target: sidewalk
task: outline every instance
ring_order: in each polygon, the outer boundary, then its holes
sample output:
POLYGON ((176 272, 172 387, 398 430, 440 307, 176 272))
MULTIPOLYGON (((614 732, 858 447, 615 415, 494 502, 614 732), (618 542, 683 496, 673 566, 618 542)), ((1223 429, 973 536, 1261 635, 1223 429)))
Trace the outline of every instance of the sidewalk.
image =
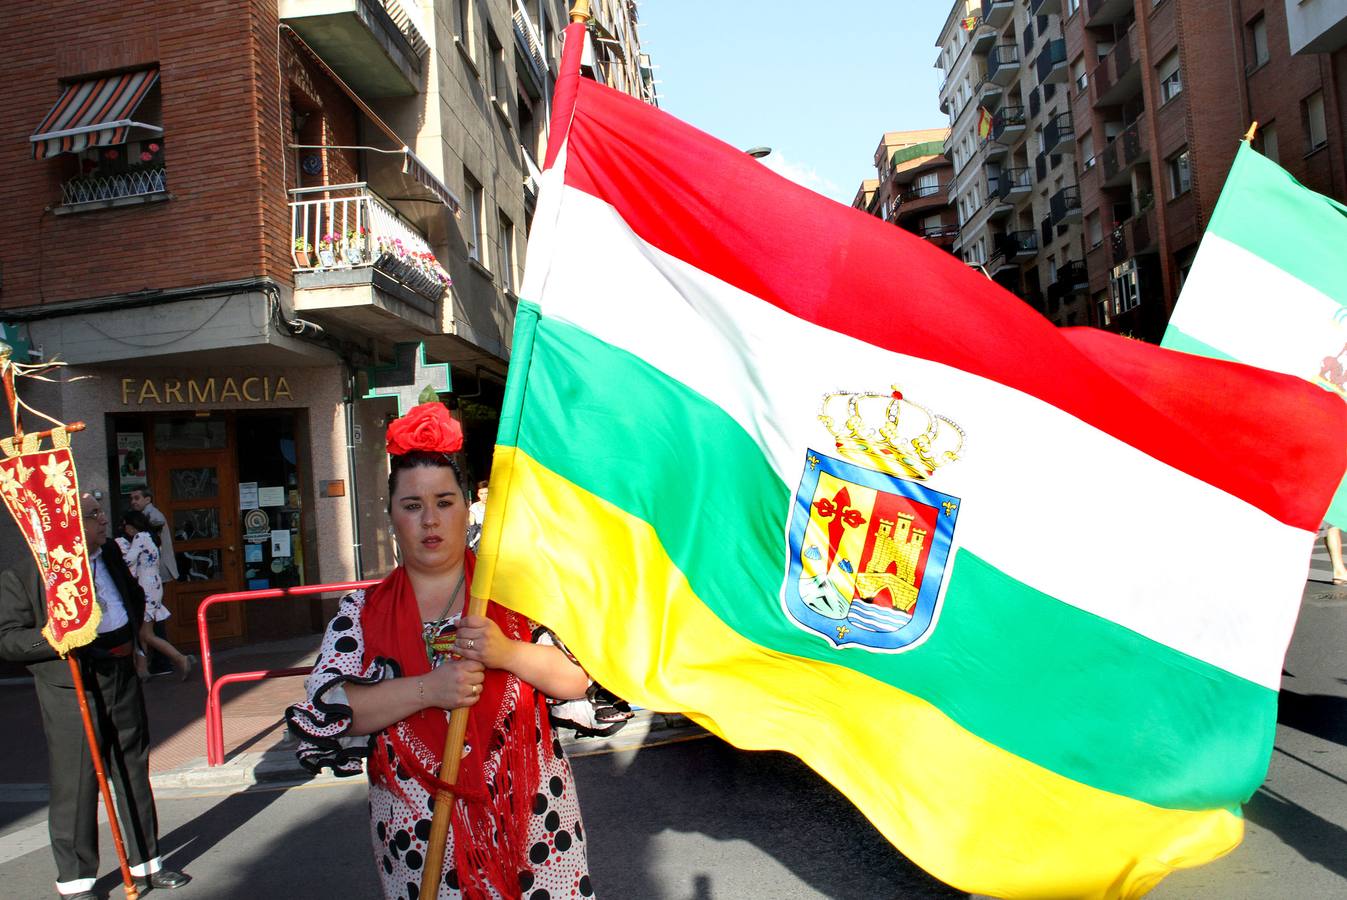
MULTIPOLYGON (((199 667, 188 681, 180 684, 172 675, 153 678, 144 685, 151 735, 150 772, 154 789, 167 795, 228 792, 260 783, 293 783, 334 780, 329 771, 315 777, 300 767, 294 755, 295 741, 287 734, 282 717, 285 707, 303 698, 303 677, 279 678, 227 686, 222 693, 225 765, 210 768, 206 763, 205 718, 206 692, 199 667)), ((0 681, 0 722, 5 722, 7 736, 0 741, 0 793, 44 799, 48 776, 40 713, 31 677, 0 681)), ((684 717, 642 711, 613 738, 577 738, 565 731, 562 742, 571 756, 636 748, 648 741, 676 740, 702 733, 684 717)), ((315 658, 322 635, 310 636, 214 653, 215 678, 227 673, 308 666, 315 658)))

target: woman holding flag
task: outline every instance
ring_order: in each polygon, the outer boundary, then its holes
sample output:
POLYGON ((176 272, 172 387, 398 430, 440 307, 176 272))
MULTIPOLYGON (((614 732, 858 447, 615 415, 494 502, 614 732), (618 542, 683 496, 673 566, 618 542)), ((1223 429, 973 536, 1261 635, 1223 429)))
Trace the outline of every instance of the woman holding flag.
POLYGON ((330 766, 337 775, 356 775, 369 757, 371 838, 385 898, 418 897, 431 829, 435 794, 446 787, 438 778, 451 709, 471 707, 438 894, 438 898, 593 896, 574 781, 550 722, 547 704, 585 696, 589 677, 548 631, 493 602, 485 616, 464 615, 475 560, 465 547, 468 506, 462 471, 452 455, 462 448, 462 432, 443 405, 424 402, 390 425, 386 444, 391 457, 389 516, 402 563, 376 587, 347 595, 328 627, 318 659, 306 683, 307 701, 289 708, 286 719, 301 739, 299 759, 312 772, 330 766))

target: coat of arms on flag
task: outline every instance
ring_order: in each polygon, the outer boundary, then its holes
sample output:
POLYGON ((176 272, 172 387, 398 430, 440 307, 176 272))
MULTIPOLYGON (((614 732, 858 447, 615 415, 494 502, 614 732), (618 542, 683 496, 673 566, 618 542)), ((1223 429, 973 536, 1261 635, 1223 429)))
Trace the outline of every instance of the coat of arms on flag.
POLYGON ((856 646, 878 651, 902 651, 918 642, 933 624, 960 503, 959 499, 908 479, 926 480, 941 466, 957 460, 964 443, 964 431, 951 420, 904 399, 897 387, 890 393, 833 392, 824 396, 819 418, 834 440, 834 451, 843 460, 812 449, 806 455, 803 475, 794 499, 789 534, 790 557, 782 604, 795 623, 826 638, 835 646, 856 646))

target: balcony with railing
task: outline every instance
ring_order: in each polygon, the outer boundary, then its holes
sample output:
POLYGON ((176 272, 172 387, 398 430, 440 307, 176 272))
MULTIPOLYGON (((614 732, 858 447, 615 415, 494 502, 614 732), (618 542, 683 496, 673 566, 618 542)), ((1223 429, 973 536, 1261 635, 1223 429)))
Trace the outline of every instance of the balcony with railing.
POLYGON ((1054 226, 1073 224, 1081 222, 1082 217, 1080 188, 1076 185, 1069 185, 1062 188, 1052 195, 1049 201, 1050 218, 1054 226))
MULTIPOLYGON (((81 207, 91 203, 110 207, 156 199, 168 199, 166 169, 161 165, 152 167, 143 167, 117 173, 85 175, 74 177, 61 185, 63 207, 81 207)), ((57 209, 58 213, 74 209, 57 209)))
POLYGON ((1024 107, 1004 107, 994 115, 990 139, 1008 145, 1014 142, 1024 134, 1027 124, 1024 107))
POLYGON ((910 187, 899 194, 898 201, 898 214, 904 217, 947 205, 949 182, 944 183, 930 184, 910 187))
POLYGON ((980 20, 977 26, 973 29, 970 40, 972 47, 972 52, 977 55, 986 54, 999 38, 997 31, 991 27, 986 27, 986 23, 980 20))
POLYGON ((548 65, 541 38, 530 17, 523 0, 515 0, 515 6, 512 17, 514 34, 517 48, 526 62, 525 69, 530 78, 522 82, 534 100, 541 98, 546 89, 546 76, 548 65))
POLYGON ((975 88, 973 93, 978 99, 978 104, 993 112, 1000 104, 1004 97, 1004 87, 989 78, 984 77, 975 88))
POLYGON ((1099 155, 1104 187, 1112 187, 1127 183, 1130 179, 1130 171, 1132 167, 1148 158, 1141 127, 1144 120, 1138 119, 1111 140, 1099 155))
POLYGON ((1033 186, 1032 171, 1027 167, 1008 168, 1001 171, 998 183, 997 194, 1002 201, 1015 201, 1030 194, 1033 186))
POLYGON ((1085 25, 1091 28, 1115 23, 1125 18, 1127 14, 1133 11, 1133 0, 1085 0, 1086 12, 1085 25))
POLYGON ((988 56, 987 71, 987 76, 989 80, 1005 87, 1011 85, 1019 76, 1019 50, 1017 45, 1013 43, 1001 43, 992 48, 988 56))
POLYGON ((1037 77, 1040 84, 1059 83, 1065 82, 1068 77, 1068 71, 1065 40, 1061 37, 1047 42, 1039 53, 1035 60, 1035 65, 1037 77))
POLYGON ((1085 263, 1080 260, 1069 260, 1057 266, 1054 280, 1049 283, 1046 292, 1050 310, 1054 310, 1063 302, 1074 296, 1087 292, 1089 284, 1085 263))
POLYGON ((295 31, 345 81, 364 97, 413 96, 423 91, 422 61, 429 47, 411 16, 398 0, 279 0, 280 20, 295 31))
POLYGON ((1021 262, 1032 258, 1038 253, 1038 234, 1032 230, 1020 230, 1004 233, 994 237, 994 246, 998 253, 1008 260, 1015 262, 1021 262))
POLYGON ((1014 0, 982 0, 981 11, 983 21, 992 28, 1000 28, 1012 15, 1015 5, 1014 0))
POLYGON ((1072 115, 1070 111, 1065 111, 1053 117, 1044 130, 1044 149, 1049 153, 1056 154, 1073 153, 1075 149, 1075 135, 1072 115))
POLYGON ((1137 40, 1137 30, 1134 26, 1123 38, 1117 41, 1105 57, 1095 67, 1089 77, 1092 91, 1092 104, 1096 107, 1118 105, 1141 91, 1141 67, 1138 63, 1139 52, 1137 40))
POLYGON ((1109 254, 1112 265, 1116 266, 1132 258, 1154 251, 1156 240, 1154 225, 1154 207, 1147 207, 1140 210, 1130 218, 1116 225, 1109 234, 1105 242, 1109 247, 1109 254))
POLYGON ((951 224, 940 224, 920 227, 913 232, 930 243, 947 250, 951 250, 960 232, 959 226, 951 224))
POLYGON ((295 310, 339 317, 345 324, 389 336, 404 334, 407 325, 432 333, 438 330, 439 303, 451 280, 423 235, 363 182, 291 190, 291 244, 295 275, 295 310))

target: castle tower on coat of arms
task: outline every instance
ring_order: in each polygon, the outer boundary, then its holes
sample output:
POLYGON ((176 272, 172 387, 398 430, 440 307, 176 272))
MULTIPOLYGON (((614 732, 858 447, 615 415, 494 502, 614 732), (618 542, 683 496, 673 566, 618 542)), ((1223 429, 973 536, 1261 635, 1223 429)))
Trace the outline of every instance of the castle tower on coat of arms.
POLYGON ((916 582, 917 568, 927 536, 927 530, 912 528, 914 516, 900 513, 893 520, 883 519, 879 521, 872 552, 864 570, 855 577, 857 593, 862 599, 871 600, 883 591, 888 590, 896 608, 909 613, 915 605, 919 594, 916 582), (895 571, 888 571, 891 565, 895 571))

